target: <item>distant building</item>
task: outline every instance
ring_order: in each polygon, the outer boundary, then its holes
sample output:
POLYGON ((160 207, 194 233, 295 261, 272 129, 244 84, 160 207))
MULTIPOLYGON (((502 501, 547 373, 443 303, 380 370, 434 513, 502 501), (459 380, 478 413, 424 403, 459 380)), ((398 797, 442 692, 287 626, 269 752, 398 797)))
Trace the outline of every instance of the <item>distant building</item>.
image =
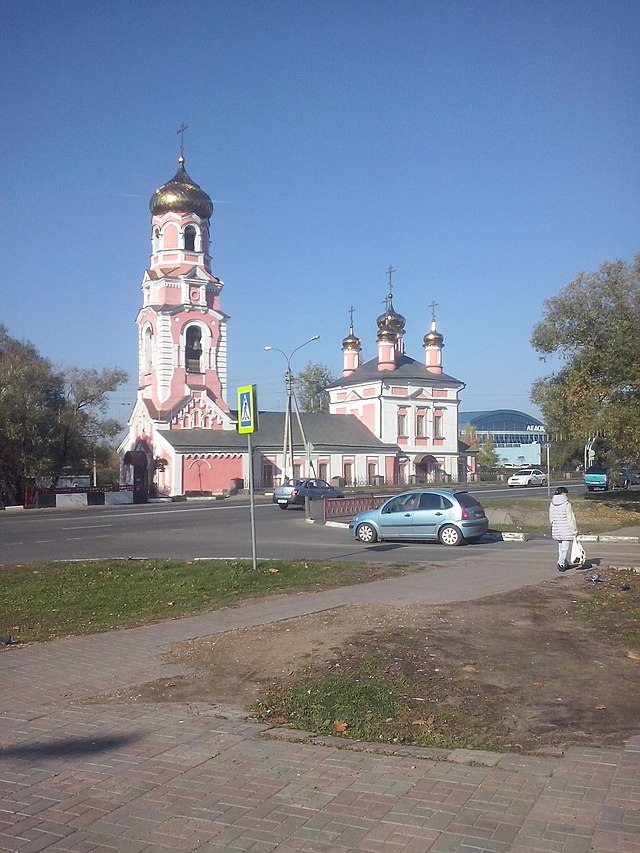
POLYGON ((477 435, 479 446, 483 445, 487 438, 491 437, 500 464, 509 467, 517 467, 529 465, 540 465, 542 458, 541 449, 548 439, 543 423, 533 416, 516 410, 492 410, 475 412, 460 412, 458 423, 459 434, 462 439, 467 426, 473 427, 477 435))

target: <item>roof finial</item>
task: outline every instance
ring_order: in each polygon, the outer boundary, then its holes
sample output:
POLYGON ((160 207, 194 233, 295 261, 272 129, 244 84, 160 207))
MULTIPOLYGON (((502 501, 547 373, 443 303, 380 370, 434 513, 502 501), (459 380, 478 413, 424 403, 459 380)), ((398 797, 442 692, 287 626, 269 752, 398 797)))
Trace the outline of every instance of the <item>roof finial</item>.
POLYGON ((393 285, 392 282, 392 274, 396 272, 396 271, 390 264, 387 270, 386 271, 387 276, 388 274, 389 280, 389 298, 393 297, 392 296, 393 285))
POLYGON ((355 310, 353 305, 351 305, 348 311, 350 318, 350 333, 353 333, 353 318, 354 312, 355 310))
POLYGON ((434 300, 430 303, 429 307, 431 307, 432 311, 432 323, 435 324, 436 317, 435 316, 435 311, 436 307, 438 307, 439 303, 437 303, 434 298, 434 300))
POLYGON ((182 122, 177 132, 181 136, 180 143, 180 160, 184 162, 184 132, 189 126, 182 122))

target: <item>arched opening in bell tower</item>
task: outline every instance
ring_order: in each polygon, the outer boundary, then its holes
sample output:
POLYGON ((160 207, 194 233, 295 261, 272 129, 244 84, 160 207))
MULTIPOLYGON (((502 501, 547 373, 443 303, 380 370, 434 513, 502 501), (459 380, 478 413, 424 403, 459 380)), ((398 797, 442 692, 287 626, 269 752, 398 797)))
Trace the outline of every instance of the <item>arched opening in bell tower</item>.
POLYGON ((187 225, 184 230, 184 247, 186 251, 195 251, 196 235, 196 230, 195 226, 191 225, 187 225))
POLYGON ((202 333, 200 327, 196 325, 192 325, 186 328, 185 343, 185 364, 187 372, 193 372, 197 373, 202 372, 201 366, 202 350, 202 333))

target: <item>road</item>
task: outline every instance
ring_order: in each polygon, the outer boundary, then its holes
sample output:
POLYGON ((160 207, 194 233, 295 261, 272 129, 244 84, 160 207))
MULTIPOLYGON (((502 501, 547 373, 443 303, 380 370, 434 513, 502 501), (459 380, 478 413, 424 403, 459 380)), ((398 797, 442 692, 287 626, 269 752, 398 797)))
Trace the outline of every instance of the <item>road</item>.
MULTIPOLYGON (((249 499, 238 496, 224 501, 198 501, 114 507, 96 507, 70 511, 49 510, 0 513, 0 566, 47 560, 142 557, 162 559, 226 558, 250 559, 252 554, 249 499)), ((303 511, 292 509, 282 513, 267 498, 260 496, 255 500, 256 548, 258 559, 369 560, 375 562, 419 562, 436 560, 440 563, 458 562, 469 557, 469 548, 447 548, 436 544, 380 543, 366 547, 350 538, 345 529, 306 523, 303 511)), ((499 541, 474 546, 474 558, 516 546, 499 541)), ((528 495, 545 493, 547 489, 492 489, 491 494, 497 497, 524 492, 528 495)), ((543 540, 526 543, 527 550, 550 549, 552 544, 543 540)))

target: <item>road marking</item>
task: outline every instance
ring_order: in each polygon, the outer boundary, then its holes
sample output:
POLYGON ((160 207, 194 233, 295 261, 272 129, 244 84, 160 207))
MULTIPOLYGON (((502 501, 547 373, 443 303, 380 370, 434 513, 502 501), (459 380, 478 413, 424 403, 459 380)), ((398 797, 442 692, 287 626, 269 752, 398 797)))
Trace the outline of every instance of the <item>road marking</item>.
POLYGON ((106 528, 114 526, 110 524, 100 524, 98 525, 80 525, 69 527, 63 527, 62 530, 83 530, 99 528, 106 528))

